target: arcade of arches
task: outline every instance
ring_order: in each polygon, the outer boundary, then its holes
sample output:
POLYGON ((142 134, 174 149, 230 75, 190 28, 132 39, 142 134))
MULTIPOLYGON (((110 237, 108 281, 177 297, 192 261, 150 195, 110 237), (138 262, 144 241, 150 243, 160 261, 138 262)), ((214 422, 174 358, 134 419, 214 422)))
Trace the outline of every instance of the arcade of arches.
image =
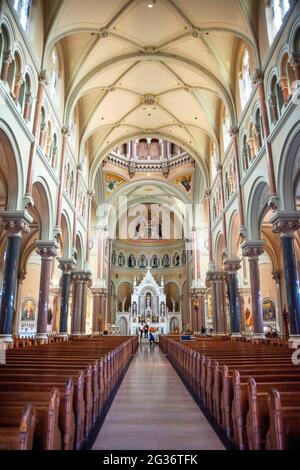
POLYGON ((106 334, 135 336, 145 322, 158 334, 180 333, 240 337, 262 341, 270 337, 286 339, 291 345, 300 340, 300 126, 299 122, 300 56, 300 3, 295 0, 244 1, 204 0, 180 0, 86 0, 84 10, 80 0, 2 0, 0 5, 0 341, 6 345, 20 338, 33 338, 42 343, 51 338, 106 334))

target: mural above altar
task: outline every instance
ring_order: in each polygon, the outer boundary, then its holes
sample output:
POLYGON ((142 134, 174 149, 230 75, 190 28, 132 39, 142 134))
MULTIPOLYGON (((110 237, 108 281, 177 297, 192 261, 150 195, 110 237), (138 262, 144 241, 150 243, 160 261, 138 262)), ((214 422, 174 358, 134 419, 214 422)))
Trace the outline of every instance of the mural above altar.
POLYGON ((134 281, 133 290, 131 297, 131 304, 129 308, 129 312, 125 312, 125 302, 122 302, 122 312, 117 312, 116 319, 116 323, 123 334, 136 335, 142 324, 148 323, 150 331, 158 332, 159 334, 180 333, 182 329, 182 317, 181 312, 175 311, 176 302, 172 301, 173 308, 171 312, 167 307, 166 302, 166 297, 163 278, 162 278, 159 286, 149 269, 141 282, 138 285, 135 277, 134 281))

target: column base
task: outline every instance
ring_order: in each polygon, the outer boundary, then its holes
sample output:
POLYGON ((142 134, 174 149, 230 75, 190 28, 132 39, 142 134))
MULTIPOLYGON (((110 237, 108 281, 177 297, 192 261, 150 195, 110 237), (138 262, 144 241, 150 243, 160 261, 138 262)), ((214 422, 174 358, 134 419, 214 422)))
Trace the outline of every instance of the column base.
POLYGON ((0 334, 0 342, 5 343, 12 343, 14 342, 13 337, 11 334, 0 334))
POLYGON ((242 334, 239 332, 233 332, 235 333, 231 333, 231 337, 236 338, 234 337, 238 338, 242 337, 242 334))
POLYGON ((57 338, 58 337, 68 338, 69 335, 68 334, 64 332, 61 332, 57 334, 57 338))
POLYGON ((266 339, 266 337, 264 333, 254 333, 252 337, 252 339, 266 339))
POLYGON ((44 340, 48 340, 48 336, 47 333, 38 333, 35 335, 35 339, 44 340))
POLYGON ((300 335, 291 335, 289 338, 288 343, 290 348, 297 349, 300 345, 300 335))

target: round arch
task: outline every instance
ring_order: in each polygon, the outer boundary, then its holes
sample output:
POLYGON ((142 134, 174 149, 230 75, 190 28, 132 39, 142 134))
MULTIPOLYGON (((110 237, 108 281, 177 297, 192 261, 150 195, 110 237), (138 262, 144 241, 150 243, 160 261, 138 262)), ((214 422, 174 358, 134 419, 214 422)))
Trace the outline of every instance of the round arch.
POLYGON ((5 176, 7 188, 7 193, 6 210, 13 211, 22 209, 22 200, 24 188, 24 176, 22 160, 19 148, 13 133, 2 119, 0 119, 0 164, 2 172, 5 176))
POLYGON ((247 213, 247 237, 249 241, 256 241, 260 240, 260 234, 261 226, 263 219, 265 215, 268 210, 268 201, 270 196, 269 187, 266 181, 260 176, 254 183, 251 190, 248 200, 247 213))

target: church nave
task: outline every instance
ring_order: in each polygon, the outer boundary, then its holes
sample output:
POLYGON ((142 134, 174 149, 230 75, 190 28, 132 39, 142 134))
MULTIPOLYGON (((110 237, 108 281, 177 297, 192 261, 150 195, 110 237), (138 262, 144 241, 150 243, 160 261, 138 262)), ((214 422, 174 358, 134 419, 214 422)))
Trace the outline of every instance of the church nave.
POLYGON ((158 345, 150 346, 147 340, 143 339, 129 368, 124 378, 93 446, 93 450, 182 450, 182 451, 195 449, 202 450, 225 450, 224 446, 168 360, 161 351, 158 345))

